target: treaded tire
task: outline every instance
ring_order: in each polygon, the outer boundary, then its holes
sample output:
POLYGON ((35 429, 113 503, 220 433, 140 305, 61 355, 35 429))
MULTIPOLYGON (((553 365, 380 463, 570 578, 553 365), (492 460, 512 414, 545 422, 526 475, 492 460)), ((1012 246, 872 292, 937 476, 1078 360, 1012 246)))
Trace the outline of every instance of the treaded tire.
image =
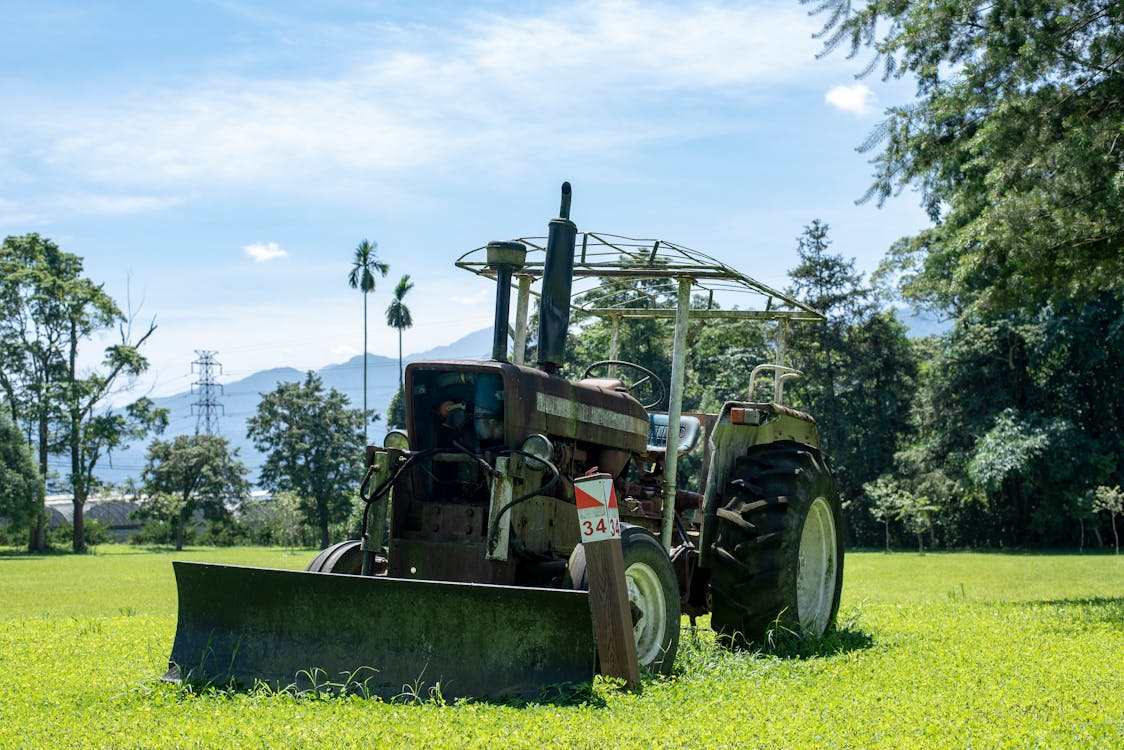
POLYGON ((834 479, 818 449, 787 441, 757 446, 736 460, 717 512, 716 534, 711 547, 712 626, 726 644, 736 646, 763 642, 768 632, 777 625, 804 635, 821 636, 833 622, 839 606, 843 567, 843 530, 840 500, 834 479))
MULTIPOLYGON (((622 523, 621 543, 630 602, 643 615, 634 625, 639 665, 655 674, 670 675, 676 657, 680 632, 680 595, 676 574, 669 558, 658 538, 642 527, 622 523)), ((576 590, 589 590, 584 547, 579 544, 570 556, 565 584, 576 590)))
POLYGON ((322 550, 307 567, 305 571, 312 572, 360 575, 362 571, 363 554, 360 548, 361 542, 357 540, 347 540, 336 544, 322 550))

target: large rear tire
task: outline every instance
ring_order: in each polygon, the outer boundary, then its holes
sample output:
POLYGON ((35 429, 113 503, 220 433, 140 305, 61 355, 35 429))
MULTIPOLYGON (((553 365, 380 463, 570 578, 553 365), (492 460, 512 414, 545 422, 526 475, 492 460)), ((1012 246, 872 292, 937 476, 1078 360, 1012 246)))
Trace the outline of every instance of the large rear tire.
POLYGON ((747 455, 736 460, 718 510, 711 570, 712 626, 726 643, 737 646, 763 642, 768 632, 776 626, 804 635, 821 636, 833 622, 839 606, 843 567, 843 531, 840 500, 833 476, 818 450, 793 442, 780 442, 752 448, 747 455))
MULTIPOLYGON (((634 620, 634 631, 639 665, 655 674, 671 674, 678 646, 680 626, 680 597, 676 575, 668 556, 659 540, 644 528, 622 523, 621 539, 627 589, 634 620)), ((584 547, 578 544, 571 555, 568 566, 568 578, 572 589, 589 590, 584 547)))

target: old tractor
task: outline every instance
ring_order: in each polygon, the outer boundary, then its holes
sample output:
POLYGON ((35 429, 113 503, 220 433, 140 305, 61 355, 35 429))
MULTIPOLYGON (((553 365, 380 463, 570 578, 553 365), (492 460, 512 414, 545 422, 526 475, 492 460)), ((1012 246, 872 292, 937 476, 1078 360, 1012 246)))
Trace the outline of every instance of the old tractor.
POLYGON ((733 646, 760 641, 772 627, 819 636, 830 626, 838 608, 844 566, 840 500, 811 416, 782 405, 783 384, 798 374, 779 361, 745 373, 746 398, 728 401, 718 414, 682 414, 688 329, 698 321, 776 320, 779 326, 823 318, 803 304, 695 251, 664 242, 580 232, 569 218, 570 187, 564 184, 560 216, 549 223, 549 236, 492 243, 463 255, 457 265, 497 282, 493 349, 490 360, 411 362, 405 373, 406 430, 391 431, 382 447, 367 446, 362 538, 338 543, 318 554, 305 572, 175 562, 180 610, 168 679, 304 684, 324 681, 391 696, 439 687, 445 697, 537 696, 544 685, 589 681, 598 662, 588 593, 590 577, 575 504, 575 481, 594 472, 609 476, 619 509, 625 584, 639 664, 654 673, 669 673, 674 665, 683 614, 692 620, 708 612, 721 641, 733 646), (619 323, 632 317, 658 317, 675 321, 669 390, 654 371, 616 358, 619 323), (606 359, 590 364, 576 381, 560 376, 573 305, 584 314, 612 321, 614 336, 606 359), (674 290, 675 308, 588 291, 576 296, 574 287, 607 279, 654 280, 674 290), (524 364, 529 298, 539 296, 536 368, 524 364), (679 458, 695 450, 702 454, 695 489, 678 486, 679 458), (719 307, 715 299, 738 292, 754 296, 764 305, 719 307), (766 399, 755 398, 762 373, 772 386, 766 399), (512 289, 518 290, 514 327, 509 326, 512 289))

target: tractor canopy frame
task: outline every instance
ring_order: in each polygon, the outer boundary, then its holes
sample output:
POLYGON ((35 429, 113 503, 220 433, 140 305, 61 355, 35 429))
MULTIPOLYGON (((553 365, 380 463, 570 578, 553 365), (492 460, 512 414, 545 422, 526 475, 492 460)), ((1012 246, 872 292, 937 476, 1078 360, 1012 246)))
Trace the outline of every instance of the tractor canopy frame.
MULTIPOLYGON (((789 322, 823 322, 825 316, 801 301, 744 274, 703 253, 665 240, 633 238, 598 232, 580 232, 577 237, 577 249, 574 260, 571 310, 579 315, 607 320, 611 324, 610 360, 617 360, 620 322, 625 319, 673 319, 674 325, 672 364, 668 402, 668 425, 679 424, 681 418, 688 328, 693 320, 723 321, 774 320, 782 327, 775 366, 768 367, 776 372, 773 401, 780 403, 784 374, 794 372, 785 366, 784 329, 789 322), (668 280, 676 282, 674 306, 666 305, 656 293, 634 285, 605 291, 599 288, 603 279, 644 280, 668 280)), ((513 274, 501 274, 487 262, 487 245, 465 252, 455 265, 476 274, 515 287, 517 295, 513 362, 523 365, 525 357, 527 321, 531 297, 541 298, 542 292, 533 287, 543 278, 548 237, 521 237, 512 241, 527 247, 525 263, 513 274)), ((668 450, 664 466, 664 496, 661 539, 666 550, 671 548, 674 524, 678 452, 668 450)), ((747 399, 753 401, 752 384, 747 399)))

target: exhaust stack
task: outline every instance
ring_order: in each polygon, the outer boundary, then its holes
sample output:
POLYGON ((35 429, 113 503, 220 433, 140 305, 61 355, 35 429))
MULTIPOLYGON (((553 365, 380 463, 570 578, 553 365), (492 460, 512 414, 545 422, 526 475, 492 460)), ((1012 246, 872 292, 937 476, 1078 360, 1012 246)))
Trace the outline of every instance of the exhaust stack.
POLYGON ((496 299, 492 359, 498 361, 507 361, 507 342, 509 326, 510 298, 512 274, 525 266, 526 246, 521 243, 512 241, 492 241, 487 246, 487 266, 496 272, 496 299))
POLYGON ((554 374, 562 366, 569 321, 571 291, 577 227, 570 219, 571 187, 569 182, 563 182, 561 189, 560 217, 550 220, 539 314, 540 320, 538 340, 538 367, 549 374, 554 374))

